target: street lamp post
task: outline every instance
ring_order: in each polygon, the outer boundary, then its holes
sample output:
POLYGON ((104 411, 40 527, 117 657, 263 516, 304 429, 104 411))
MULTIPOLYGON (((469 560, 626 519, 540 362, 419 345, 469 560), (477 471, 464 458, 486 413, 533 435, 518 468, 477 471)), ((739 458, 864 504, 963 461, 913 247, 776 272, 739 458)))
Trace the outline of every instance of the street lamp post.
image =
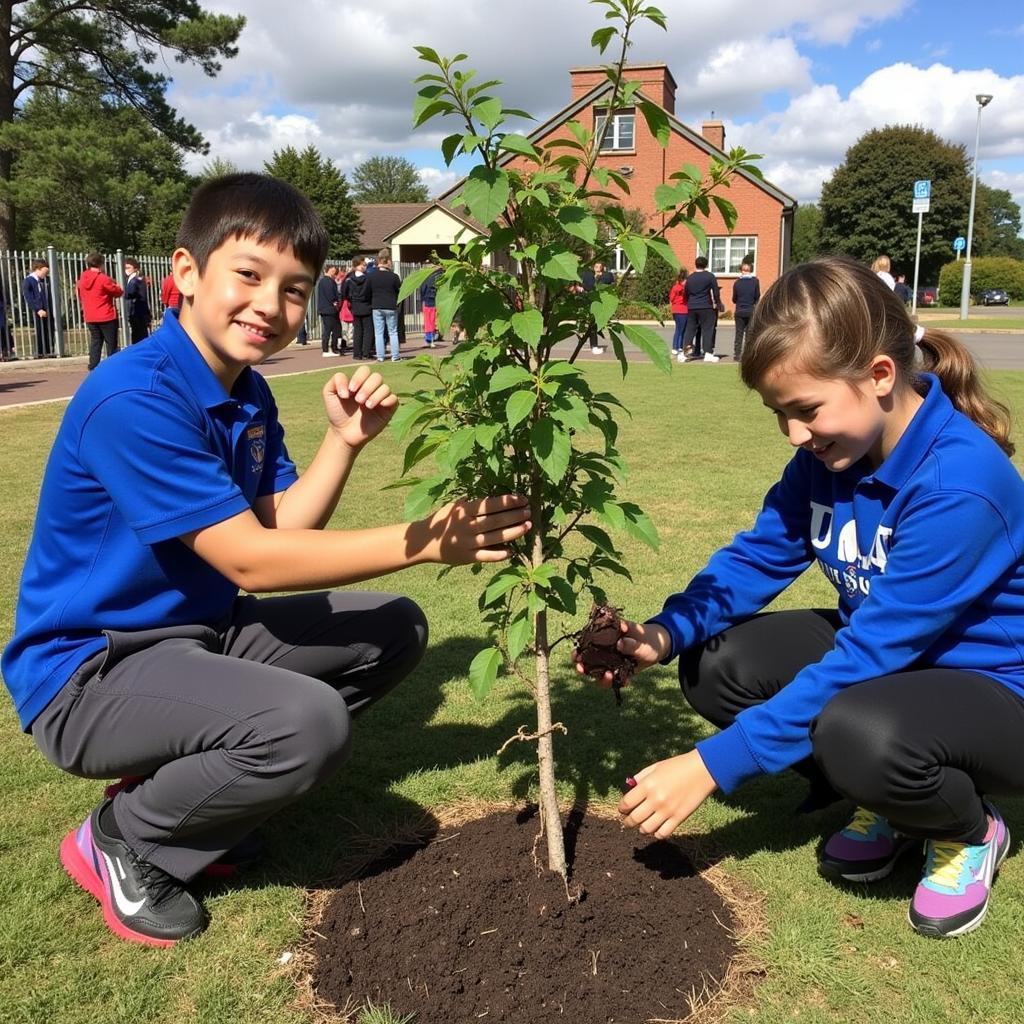
POLYGON ((967 320, 970 297, 970 291, 972 264, 972 247, 973 229, 978 171, 978 153, 980 138, 980 122, 982 109, 991 102, 994 96, 987 94, 975 94, 978 105, 975 146, 974 151, 972 186, 969 214, 966 248, 966 256, 964 265, 959 320, 967 320))

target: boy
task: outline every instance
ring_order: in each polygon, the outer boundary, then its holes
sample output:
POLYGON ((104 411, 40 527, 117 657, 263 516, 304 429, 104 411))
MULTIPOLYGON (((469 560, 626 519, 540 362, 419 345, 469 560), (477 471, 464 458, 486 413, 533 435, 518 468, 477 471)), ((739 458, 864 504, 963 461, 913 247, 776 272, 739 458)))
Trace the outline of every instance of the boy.
POLYGON ((717 363, 721 359, 715 352, 715 341, 718 315, 724 312, 718 280, 714 274, 708 270, 708 259, 700 255, 695 261, 696 271, 687 277, 684 287, 684 292, 688 307, 688 318, 683 339, 684 357, 701 358, 701 351, 695 340, 699 332, 703 348, 703 361, 717 363))
POLYGON ((760 286, 758 278, 754 276, 752 263, 745 260, 741 265, 741 276, 733 283, 733 297, 735 324, 734 349, 734 360, 738 363, 741 359, 746 332, 756 304, 760 298, 760 286))
POLYGON ((135 259, 130 257, 125 260, 124 269, 126 276, 124 293, 130 330, 130 343, 135 344, 149 336, 152 320, 152 316, 146 282, 140 272, 140 263, 135 259))
POLYGON ((45 260, 37 259, 32 261, 32 269, 22 283, 22 295, 31 316, 35 331, 35 355, 37 359, 48 358, 54 355, 54 348, 52 320, 53 306, 48 277, 50 268, 45 260))
POLYGON ((104 347, 108 358, 118 351, 118 315, 113 300, 123 295, 123 289, 104 272, 105 259, 102 253, 94 251, 87 256, 85 270, 76 285, 83 312, 83 316, 90 333, 88 371, 92 371, 99 365, 104 347))
POLYGON ((296 336, 327 248, 327 232, 307 199, 284 182, 250 173, 210 180, 194 194, 171 262, 184 303, 147 342, 99 366, 70 402, 49 459, 19 596, 15 635, 3 655, 3 672, 25 729, 52 763, 81 777, 138 779, 96 808, 61 844, 61 860, 71 877, 100 901, 107 925, 122 938, 163 947, 202 931, 206 917, 186 883, 276 812, 328 777, 348 754, 350 717, 391 689, 415 667, 424 650, 427 626, 419 607, 404 597, 346 590, 261 599, 237 593, 311 590, 366 580, 421 562, 497 561, 530 528, 525 500, 510 496, 456 502, 423 521, 349 532, 325 530, 360 450, 387 425, 398 401, 379 376, 362 367, 349 380, 336 373, 322 389, 328 424, 321 447, 301 477, 288 456, 271 391, 252 367, 285 348, 296 336))

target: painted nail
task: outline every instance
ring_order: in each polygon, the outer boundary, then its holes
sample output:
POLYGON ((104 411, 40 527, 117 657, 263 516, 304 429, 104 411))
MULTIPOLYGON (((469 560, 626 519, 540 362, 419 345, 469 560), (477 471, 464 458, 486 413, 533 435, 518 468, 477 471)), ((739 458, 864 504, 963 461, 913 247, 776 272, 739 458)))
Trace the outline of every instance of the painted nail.
POLYGON ((628 776, 625 781, 627 789, 631 789, 635 787, 637 783, 634 777, 628 776))

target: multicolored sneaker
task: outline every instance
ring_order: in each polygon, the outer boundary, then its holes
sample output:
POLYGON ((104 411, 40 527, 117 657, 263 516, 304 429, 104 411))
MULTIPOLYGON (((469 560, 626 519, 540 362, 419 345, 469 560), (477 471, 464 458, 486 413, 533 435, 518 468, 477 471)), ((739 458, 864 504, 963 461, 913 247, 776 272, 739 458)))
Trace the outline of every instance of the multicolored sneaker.
POLYGON ((914 840, 893 830, 887 819, 864 808, 857 807, 849 824, 831 836, 824 847, 818 862, 819 873, 835 881, 868 882, 879 880, 888 876, 901 856, 916 845, 914 840))
POLYGON ((994 806, 985 804, 990 823, 987 839, 979 845, 931 840, 926 843, 927 856, 924 876, 916 889, 908 911, 908 919, 916 931, 923 935, 940 938, 962 935, 979 926, 987 911, 992 882, 1010 847, 1010 835, 1003 819, 994 806))
POLYGON ((154 865, 140 859, 125 842, 106 835, 99 826, 99 813, 108 804, 104 800, 79 828, 68 833, 60 846, 60 859, 70 877, 100 902, 106 924, 118 937, 152 946, 167 947, 198 934, 206 927, 206 919, 202 906, 181 882, 154 865))

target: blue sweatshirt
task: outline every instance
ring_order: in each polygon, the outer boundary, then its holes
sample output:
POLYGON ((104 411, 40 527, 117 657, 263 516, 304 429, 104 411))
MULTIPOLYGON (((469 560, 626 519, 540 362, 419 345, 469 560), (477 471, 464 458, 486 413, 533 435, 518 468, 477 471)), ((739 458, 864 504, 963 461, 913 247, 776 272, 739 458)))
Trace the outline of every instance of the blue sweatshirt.
POLYGON ((1006 455, 978 426, 953 408, 934 375, 924 375, 926 398, 888 458, 874 472, 864 459, 841 473, 832 473, 808 451, 799 450, 768 495, 753 528, 716 553, 682 593, 671 596, 654 619, 671 633, 673 656, 759 611, 815 562, 837 590, 842 626, 828 655, 802 671, 772 699, 741 712, 732 725, 696 745, 718 786, 727 793, 758 773, 776 773, 811 754, 810 725, 832 696, 849 685, 923 665, 981 672, 1024 696, 1024 481, 1006 455))

